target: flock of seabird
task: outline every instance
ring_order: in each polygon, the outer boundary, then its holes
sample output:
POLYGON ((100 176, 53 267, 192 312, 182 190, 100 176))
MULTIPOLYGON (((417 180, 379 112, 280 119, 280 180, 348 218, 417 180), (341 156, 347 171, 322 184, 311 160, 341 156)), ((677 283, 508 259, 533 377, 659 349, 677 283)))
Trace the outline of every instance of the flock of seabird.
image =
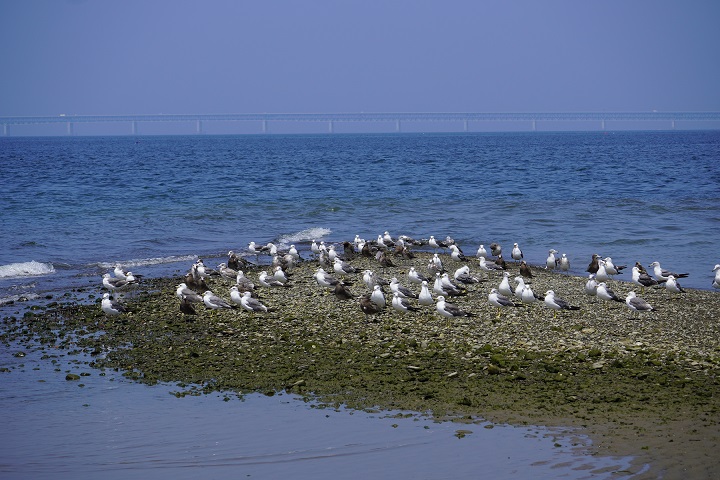
MULTIPOLYGON (((441 241, 432 236, 427 240, 418 241, 403 235, 393 239, 387 231, 368 242, 356 235, 354 241, 342 241, 342 254, 335 245, 313 240, 310 246, 311 260, 319 264, 313 276, 319 287, 331 290, 339 300, 356 300, 366 320, 389 307, 399 312, 414 312, 433 305, 437 314, 448 319, 476 316, 447 300, 466 295, 468 285, 489 280, 471 274, 470 266, 472 262, 450 236, 441 241), (395 277, 388 280, 372 270, 361 270, 351 263, 359 256, 374 258, 382 271, 395 265, 396 259, 410 260, 414 258, 413 247, 430 246, 434 251, 424 274, 414 266, 409 267, 406 281, 420 287, 418 294, 395 277), (347 280, 348 276, 359 276, 369 292, 357 296, 349 288, 356 280, 347 280), (439 251, 445 252, 447 263, 461 264, 451 276, 439 251)), ((186 315, 197 315, 196 304, 211 310, 240 308, 249 312, 262 314, 274 310, 261 302, 256 293, 256 284, 242 271, 254 266, 245 258, 230 250, 227 263, 222 263, 215 269, 207 268, 200 258, 193 264, 176 290, 180 311, 186 315), (210 276, 218 276, 235 282, 229 289, 229 301, 213 293, 205 281, 210 276)), ((510 257, 519 268, 520 275, 515 277, 513 286, 499 243, 491 243, 488 250, 481 243, 475 255, 478 268, 483 271, 502 273, 501 282, 488 293, 488 304, 497 308, 497 319, 504 309, 539 303, 552 310, 554 318, 560 310, 574 311, 579 309, 549 290, 542 295, 533 291, 528 281, 533 275, 518 244, 514 242, 510 257)), ((589 274, 584 291, 588 296, 611 302, 623 302, 634 312, 655 311, 654 307, 631 291, 623 300, 607 284, 627 267, 613 264, 612 258, 594 254, 586 270, 589 274)), ((291 288, 291 271, 297 263, 303 261, 294 244, 286 251, 281 251, 272 242, 262 246, 250 241, 245 256, 254 256, 258 264, 260 255, 269 255, 272 259, 270 266, 258 274, 257 286, 268 288, 291 288)), ((664 287, 670 292, 680 294, 685 292, 678 280, 689 275, 664 270, 656 260, 651 265, 652 277, 639 262, 632 267, 631 282, 643 289, 664 287)), ((106 314, 117 315, 129 311, 123 304, 113 299, 111 294, 138 284, 139 277, 125 271, 118 265, 112 273, 103 274, 103 287, 109 291, 103 295, 101 307, 106 314)), ((544 267, 549 270, 569 271, 569 261, 566 254, 559 255, 557 250, 549 248, 544 267)), ((712 287, 720 289, 720 263, 713 268, 715 274, 712 287)))

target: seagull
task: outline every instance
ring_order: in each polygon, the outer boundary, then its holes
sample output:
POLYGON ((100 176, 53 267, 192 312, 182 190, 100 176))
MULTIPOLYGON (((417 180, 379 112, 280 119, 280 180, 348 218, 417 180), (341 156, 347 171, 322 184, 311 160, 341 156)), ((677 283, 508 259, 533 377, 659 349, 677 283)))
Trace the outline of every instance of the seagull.
POLYGON ((430 279, 429 278, 417 272, 414 267, 410 267, 409 271, 408 272, 408 279, 411 283, 415 283, 422 284, 423 281, 427 281, 430 279))
POLYGON ((539 300, 544 300, 544 298, 538 295, 533 292, 530 286, 524 285, 523 289, 521 293, 521 301, 526 304, 531 304, 536 302, 539 300))
POLYGON ((238 286, 232 286, 230 289, 230 297, 232 301, 238 305, 242 305, 242 295, 239 290, 238 286))
POLYGON ((556 267, 557 263, 557 258, 556 260, 555 254, 559 252, 553 249, 549 249, 549 254, 546 260, 546 268, 552 270, 556 267))
POLYGON ((593 273, 593 274, 597 273, 599 265, 600 255, 598 254, 593 254, 592 257, 591 261, 586 270, 586 272, 593 273))
POLYGON ((258 277, 258 280, 261 285, 265 287, 289 287, 289 285, 284 284, 276 279, 272 276, 268 275, 266 271, 261 271, 258 277))
POLYGON ((448 277, 446 273, 441 276, 439 273, 436 273, 436 277, 433 288, 433 291, 439 295, 448 296, 458 296, 465 295, 467 292, 464 290, 460 289, 450 282, 448 277), (442 280, 447 277, 447 282, 442 280))
POLYGON ((122 280, 126 279, 127 274, 122 269, 120 264, 117 264, 114 269, 114 276, 117 278, 124 279, 122 280))
POLYGON ((314 277, 316 281, 319 285, 328 288, 333 287, 339 282, 336 278, 329 274, 325 272, 323 268, 318 268, 315 272, 314 277))
POLYGON ((499 266, 500 266, 502 270, 506 270, 507 269, 507 265, 501 253, 500 256, 499 254, 495 260, 495 263, 499 266))
POLYGON ((470 274, 470 270, 468 265, 463 265, 465 266, 459 268, 455 271, 454 276, 455 280, 459 282, 464 284, 468 284, 479 283, 480 279, 470 274))
POLYGON ((255 286, 253 282, 249 278, 245 276, 243 271, 238 271, 236 277, 236 284, 241 291, 253 291, 255 286))
POLYGON ((637 297, 634 291, 630 291, 627 296, 625 302, 629 308, 637 312, 642 311, 655 311, 655 308, 643 299, 639 297, 637 297))
POLYGON ((432 258, 432 263, 434 267, 437 272, 441 273, 445 272, 445 270, 442 262, 437 254, 434 254, 432 258))
POLYGON ((463 290, 463 287, 461 287, 453 283, 450 279, 448 273, 443 273, 441 276, 441 283, 444 289, 453 290, 463 290))
MULTIPOLYGON (((266 306, 256 299, 251 297, 251 292, 244 292, 240 299, 241 305, 245 310, 252 312, 267 312, 270 310, 266 306)), ((236 288, 235 286, 231 288, 236 288)))
POLYGON ((491 254, 496 257, 502 254, 502 248, 500 244, 494 242, 490 244, 491 254))
POLYGON ((214 309, 234 309, 235 307, 213 293, 213 292, 209 290, 203 293, 203 301, 207 308, 214 309))
POLYGON ((356 297, 347 287, 341 280, 334 286, 334 293, 337 298, 341 300, 348 300, 356 297))
POLYGON ((300 260, 300 256, 298 251, 295 245, 291 244, 289 248, 288 253, 296 262, 300 260))
POLYGON ((598 284, 595 278, 595 274, 591 273, 588 277, 588 279, 585 285, 584 290, 585 294, 592 297, 597 297, 597 292, 598 284))
POLYGON ((229 279, 235 279, 237 276, 237 271, 231 268, 226 264, 224 263, 220 263, 217 267, 217 271, 219 272, 221 277, 229 279))
POLYGON ((101 303, 101 307, 102 311, 109 315, 117 315, 129 312, 129 310, 122 304, 112 299, 110 293, 106 292, 103 296, 101 303))
POLYGON ((436 253, 439 248, 447 248, 447 244, 445 242, 436 240, 434 236, 431 235, 428 241, 428 244, 435 249, 436 253))
POLYGON ((604 260, 605 264, 605 268, 607 273, 612 276, 622 273, 621 270, 625 268, 625 266, 618 266, 616 267, 613 262, 611 257, 606 257, 604 260))
POLYGON ((526 278, 532 278, 533 276, 532 272, 530 268, 524 260, 522 260, 520 266, 520 275, 526 278))
POLYGON ((510 285, 509 280, 510 272, 503 272, 503 278, 497 289, 499 293, 505 296, 513 296, 513 291, 510 285))
POLYGON ((398 294, 402 298, 413 298, 417 299, 418 295, 416 294, 408 288, 400 284, 397 278, 393 277, 390 282, 390 287, 391 291, 398 294))
POLYGON ((513 248, 511 254, 511 258, 517 262, 517 261, 521 261, 523 258, 523 254, 517 243, 514 243, 513 248))
POLYGON ((394 246, 395 242, 392 238, 388 231, 385 231, 382 238, 385 245, 389 247, 394 246))
POLYGON ((186 315, 196 315, 197 313, 192 305, 192 303, 184 296, 182 296, 179 308, 181 312, 182 313, 186 315))
POLYGON ((716 264, 713 269, 714 273, 715 271, 715 276, 712 285, 715 289, 716 288, 720 289, 720 264, 716 264))
POLYGON ((108 273, 103 275, 103 285, 107 290, 114 291, 122 289, 134 284, 134 282, 130 282, 125 279, 113 277, 108 273))
POLYGON ((228 252, 228 257, 227 266, 232 269, 237 271, 242 269, 247 265, 247 261, 246 261, 235 253, 233 250, 228 252))
POLYGON ((476 255, 477 258, 487 258, 487 252, 484 246, 484 245, 481 244, 478 249, 476 255))
POLYGON ((370 296, 370 300, 377 305, 380 309, 384 309, 386 305, 386 300, 380 285, 375 284, 373 290, 370 296))
POLYGON ((484 270, 487 271, 499 271, 503 270, 503 268, 495 263, 495 262, 488 260, 487 261, 484 257, 480 257, 479 260, 479 267, 484 270))
POLYGON ((181 283, 177 285, 176 296, 182 300, 186 300, 190 302, 198 303, 203 302, 203 297, 194 291, 188 288, 185 283, 181 283))
POLYGON ((622 299, 617 296, 610 288, 608 288, 605 282, 601 282, 597 285, 597 289, 596 296, 604 300, 608 301, 612 300, 613 301, 622 302, 622 299))
POLYGON ((674 275, 669 275, 667 280, 665 284, 666 289, 672 292, 679 293, 685 293, 685 291, 680 285, 677 281, 674 275))
POLYGON ((370 295, 362 295, 359 300, 360 307, 362 311, 365 315, 367 320, 369 315, 373 315, 379 313, 382 309, 370 299, 370 295))
POLYGON ((658 281, 663 280, 667 281, 669 276, 675 277, 676 279, 688 277, 689 275, 688 273, 684 273, 680 274, 666 270, 662 269, 659 262, 655 261, 648 266, 654 268, 653 272, 655 277, 658 281))
POLYGON ((421 310, 417 307, 413 306, 404 298, 398 292, 394 292, 392 300, 392 306, 395 310, 403 312, 412 311, 416 311, 421 310))
POLYGON ((455 244, 451 244, 449 248, 450 248, 451 252, 451 258, 456 261, 462 262, 467 260, 465 256, 455 244))
POLYGON ((288 282, 288 278, 286 274, 280 265, 279 265, 274 268, 273 278, 277 281, 284 285, 288 282))
POLYGON ((651 277, 646 273, 641 272, 638 266, 634 266, 632 269, 632 282, 640 286, 644 289, 646 287, 650 287, 658 285, 658 281, 651 277))
POLYGON ((611 278, 606 269, 605 265, 605 261, 599 258, 598 263, 598 268, 595 274, 596 282, 608 282, 611 278))
POLYGON ((555 310, 553 317, 555 318, 558 310, 564 309, 565 310, 579 310, 580 307, 570 305, 569 303, 562 299, 555 296, 554 290, 548 290, 545 294, 544 300, 544 304, 550 308, 555 310))
POLYGON ((423 280, 421 286, 421 291, 418 297, 418 304, 426 306, 432 305, 435 303, 429 290, 427 285, 428 285, 427 281, 423 280))
POLYGON ((454 305, 446 302, 444 296, 440 295, 442 296, 438 296, 436 306, 436 311, 441 315, 449 319, 451 318, 464 317, 471 317, 476 316, 470 312, 466 312, 454 305))
POLYGON ((488 296, 488 301, 490 304, 498 307, 498 313, 497 318, 499 318, 501 314, 502 308, 507 307, 518 307, 521 305, 512 301, 508 298, 500 293, 494 287, 490 292, 488 296))
POLYGON ((525 287, 524 279, 522 277, 518 276, 514 278, 517 283, 517 285, 514 290, 514 295, 518 298, 522 298, 522 292, 525 287))
POLYGON ((566 254, 564 252, 559 260, 559 262, 560 270, 566 272, 569 270, 569 259, 568 259, 566 254))
POLYGON ((377 255, 376 256, 377 261, 380 263, 381 267, 386 268, 394 267, 395 265, 389 257, 387 257, 384 251, 378 251, 377 255))
POLYGON ((320 252, 320 248, 316 240, 314 238, 311 243, 310 250, 311 248, 311 253, 317 256, 320 252))

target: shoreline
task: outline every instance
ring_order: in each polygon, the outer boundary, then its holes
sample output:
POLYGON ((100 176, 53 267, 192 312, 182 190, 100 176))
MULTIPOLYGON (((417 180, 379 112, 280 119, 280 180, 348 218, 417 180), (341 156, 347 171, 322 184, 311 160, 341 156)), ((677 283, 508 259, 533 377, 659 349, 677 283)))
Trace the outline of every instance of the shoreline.
MULTIPOLYGON (((720 475, 720 462, 713 457, 720 438, 718 415, 720 408, 720 326, 715 317, 720 305, 720 292, 690 290, 680 295, 661 289, 640 289, 633 284, 613 280, 610 285, 622 299, 632 289, 652 304, 658 311, 633 313, 625 304, 592 299, 583 293, 584 279, 533 267, 532 289, 539 295, 550 289, 581 310, 557 312, 540 304, 504 309, 501 314, 487 302, 487 293, 501 282, 501 274, 481 272, 474 258, 469 261, 472 274, 488 280, 468 287, 467 295, 448 300, 476 316, 448 321, 436 313, 433 305, 417 312, 399 313, 390 307, 366 320, 356 299, 341 301, 312 278, 318 262, 304 261, 293 269, 289 288, 255 287, 259 297, 275 311, 256 315, 239 309, 219 312, 196 304, 197 316, 183 316, 174 293, 179 278, 149 279, 124 300, 133 313, 112 317, 103 314, 98 305, 52 302, 19 318, 5 317, 3 330, 4 340, 38 341, 61 348, 77 348, 96 357, 92 367, 120 369, 126 377, 147 383, 168 382, 197 386, 200 392, 274 393, 284 390, 313 398, 323 403, 361 409, 410 410, 438 418, 479 418, 496 423, 574 428, 592 438, 592 454, 634 456, 634 464, 640 478, 710 477, 720 475)), ((401 284, 420 291, 406 280, 410 265, 425 273, 429 252, 417 252, 415 260, 392 259, 399 266, 382 269, 376 260, 358 257, 349 262, 361 271, 367 267, 385 278, 397 277, 401 284)), ((213 276, 207 283, 217 295, 229 300, 228 288, 236 282, 213 276)), ((355 295, 370 293, 359 273, 348 275, 355 295)), ((440 255, 450 274, 462 264, 440 255)), ((262 264, 245 272, 257 284, 257 273, 268 266, 262 264)), ((519 268, 508 261, 512 280, 519 268)))

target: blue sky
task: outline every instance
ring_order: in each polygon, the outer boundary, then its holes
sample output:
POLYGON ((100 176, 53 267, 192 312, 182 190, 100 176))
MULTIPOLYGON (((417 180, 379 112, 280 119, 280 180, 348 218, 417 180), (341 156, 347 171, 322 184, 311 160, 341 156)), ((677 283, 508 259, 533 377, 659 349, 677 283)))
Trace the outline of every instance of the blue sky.
POLYGON ((218 0, 0 0, 0 116, 22 115, 287 112, 428 111, 720 111, 720 1, 613 0, 417 1, 289 0, 267 1, 218 0))

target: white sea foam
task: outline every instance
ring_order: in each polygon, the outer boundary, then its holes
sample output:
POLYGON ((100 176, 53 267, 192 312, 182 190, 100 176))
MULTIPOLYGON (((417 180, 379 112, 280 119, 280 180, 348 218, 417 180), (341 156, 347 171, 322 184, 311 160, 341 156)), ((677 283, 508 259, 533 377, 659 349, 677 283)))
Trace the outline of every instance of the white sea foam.
POLYGON ((333 232, 329 228, 313 227, 295 233, 283 235, 280 236, 277 241, 280 247, 288 246, 292 244, 319 239, 328 235, 333 232))
POLYGON ((35 261, 26 262, 14 263, 0 266, 0 278, 15 278, 33 276, 41 276, 55 273, 55 269, 51 263, 42 263, 35 261))
POLYGON ((134 259, 125 261, 107 262, 100 262, 97 264, 100 268, 107 269, 113 268, 117 265, 120 265, 124 268, 131 268, 181 262, 191 262, 197 260, 198 256, 196 255, 182 255, 178 256, 157 257, 142 259, 134 259))
POLYGON ((28 294, 16 295, 12 295, 5 297, 0 297, 0 306, 20 301, 28 301, 33 300, 39 298, 39 294, 29 293, 28 294))

